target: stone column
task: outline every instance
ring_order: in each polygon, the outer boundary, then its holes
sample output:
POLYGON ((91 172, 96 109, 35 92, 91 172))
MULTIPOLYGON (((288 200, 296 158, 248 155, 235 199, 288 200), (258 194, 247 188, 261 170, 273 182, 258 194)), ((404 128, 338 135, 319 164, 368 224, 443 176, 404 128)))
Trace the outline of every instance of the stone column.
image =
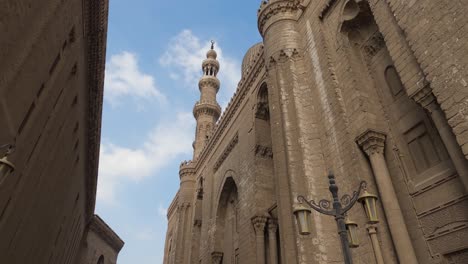
POLYGON ((459 176, 465 188, 466 192, 468 192, 468 161, 466 160, 461 148, 457 141, 455 136, 452 130, 447 121, 446 117, 436 100, 434 96, 430 87, 427 86, 418 92, 413 95, 412 98, 429 112, 434 123, 446 148, 448 153, 459 176))
POLYGON ((269 255, 270 259, 269 263, 272 264, 277 264, 278 262, 277 246, 277 242, 276 235, 278 226, 277 221, 276 219, 272 218, 268 219, 268 227, 269 247, 269 255))
POLYGON ((257 264, 265 264, 265 242, 264 244, 265 238, 264 236, 265 228, 268 218, 265 216, 256 216, 252 218, 252 222, 255 230, 256 238, 256 252, 257 252, 256 256, 257 264))
POLYGON ((222 264, 223 254, 222 252, 213 252, 211 253, 212 259, 212 264, 222 264))
POLYGON ((183 246, 185 245, 183 237, 184 237, 185 217, 185 213, 186 205, 185 203, 181 203, 178 207, 178 221, 176 241, 175 254, 175 263, 182 263, 184 254, 183 246))
POLYGON ((389 228, 400 263, 410 264, 414 264, 418 263, 411 241, 397 197, 384 156, 384 148, 386 135, 380 132, 368 130, 357 138, 357 142, 363 149, 369 157, 371 165, 379 192, 381 200, 389 228))
POLYGON ((375 226, 373 225, 369 225, 367 228, 372 244, 376 261, 377 264, 383 264, 385 263, 383 257, 379 241, 378 240, 377 234, 377 230, 375 226))

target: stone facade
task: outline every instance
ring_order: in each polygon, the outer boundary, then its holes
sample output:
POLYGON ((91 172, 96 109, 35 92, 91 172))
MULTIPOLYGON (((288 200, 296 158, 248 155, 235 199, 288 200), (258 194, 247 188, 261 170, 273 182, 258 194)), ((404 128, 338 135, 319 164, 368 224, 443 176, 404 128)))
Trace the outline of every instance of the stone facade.
POLYGON ((99 216, 95 215, 89 226, 86 236, 86 239, 83 240, 80 248, 80 252, 76 259, 76 264, 86 264, 90 263, 105 264, 116 264, 118 254, 123 247, 124 243, 121 239, 99 216))
POLYGON ((5 149, 0 149, 0 262, 11 264, 53 264, 74 264, 79 251, 90 232, 89 228, 94 218, 102 106, 106 45, 108 1, 73 0, 63 1, 5 0, 0 5, 0 145, 13 144, 15 150, 4 159, 5 149), (2 168, 6 159, 16 167, 13 173, 6 173, 2 168))
MULTIPOLYGON (((468 50, 467 6, 460 0, 318 0, 271 0, 262 2, 258 14, 258 27, 264 41, 252 47, 243 60, 241 80, 231 101, 218 121, 216 93, 220 86, 215 74, 223 67, 213 61, 214 75, 208 74, 203 62, 204 76, 200 82, 201 99, 209 97, 209 107, 194 106, 197 128, 193 160, 182 163, 179 174, 181 181, 180 188, 168 211, 168 225, 164 264, 256 263, 260 264, 295 263, 343 263, 335 222, 332 217, 313 212, 312 217, 312 234, 299 235, 293 209, 299 195, 305 195, 307 199, 329 198, 327 170, 334 171, 341 194, 350 193, 358 187, 361 180, 367 181, 369 191, 378 195, 379 223, 369 223, 361 206, 354 206, 347 217, 358 223, 359 248, 352 248, 354 263, 392 263, 457 264, 468 263, 468 50)), ((209 51, 207 60, 216 60, 215 51, 209 51)))

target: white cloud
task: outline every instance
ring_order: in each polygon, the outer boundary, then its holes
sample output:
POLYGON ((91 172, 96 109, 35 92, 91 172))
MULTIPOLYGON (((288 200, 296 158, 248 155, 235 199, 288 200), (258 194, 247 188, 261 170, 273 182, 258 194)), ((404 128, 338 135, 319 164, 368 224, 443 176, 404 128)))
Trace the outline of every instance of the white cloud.
MULTIPOLYGON (((210 48, 210 39, 202 40, 191 31, 186 29, 181 32, 173 38, 170 42, 167 50, 160 59, 160 64, 169 69, 171 78, 177 80, 174 76, 182 75, 185 85, 198 89, 198 82, 202 74, 201 64, 206 57, 206 53, 210 48)), ((221 82, 221 88, 220 93, 221 97, 221 101, 227 101, 233 94, 241 77, 241 71, 239 61, 231 57, 224 54, 222 49, 219 44, 216 44, 216 50, 218 54, 218 59, 220 63, 220 71, 218 77, 221 82)))
POLYGON ((149 228, 146 228, 142 230, 137 232, 135 235, 135 239, 142 241, 151 241, 155 239, 155 233, 153 229, 149 228))
POLYGON ((154 77, 141 71, 139 67, 137 58, 135 54, 127 51, 122 52, 111 56, 110 61, 107 62, 105 80, 105 99, 109 101, 112 105, 117 105, 120 101, 121 98, 130 96, 139 99, 155 99, 162 103, 166 102, 166 97, 156 88, 154 77))
POLYGON ((158 171, 178 158, 182 154, 190 154, 192 151, 192 145, 194 126, 194 120, 192 114, 187 112, 182 112, 177 114, 176 120, 171 120, 158 124, 148 135, 143 145, 139 148, 129 148, 116 145, 112 143, 103 143, 101 147, 99 173, 98 192, 97 196, 98 200, 108 204, 112 204, 116 202, 118 187, 129 181, 133 182, 137 182, 149 177, 156 176, 158 171))
POLYGON ((164 207, 160 204, 158 208, 158 214, 159 216, 164 217, 165 220, 167 216, 167 212, 168 208, 164 207))

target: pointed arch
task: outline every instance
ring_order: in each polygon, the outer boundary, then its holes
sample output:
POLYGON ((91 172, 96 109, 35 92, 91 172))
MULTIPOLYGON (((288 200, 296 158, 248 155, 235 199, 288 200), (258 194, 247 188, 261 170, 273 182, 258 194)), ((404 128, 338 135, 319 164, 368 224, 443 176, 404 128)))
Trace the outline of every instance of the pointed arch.
POLYGON ((235 253, 238 248, 238 189, 232 174, 227 174, 222 185, 219 193, 216 214, 216 220, 214 238, 214 252, 222 252, 223 256, 223 264, 229 264, 234 263, 235 253))

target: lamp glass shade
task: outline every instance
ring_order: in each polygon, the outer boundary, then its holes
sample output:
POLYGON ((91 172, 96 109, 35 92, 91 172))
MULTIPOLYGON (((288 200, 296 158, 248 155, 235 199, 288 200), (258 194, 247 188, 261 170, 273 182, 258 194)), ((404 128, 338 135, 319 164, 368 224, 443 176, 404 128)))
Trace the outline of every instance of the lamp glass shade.
POLYGON ((294 208, 294 214, 296 217, 297 222, 299 229, 299 233, 302 235, 306 235, 310 234, 311 211, 311 209, 307 208, 301 204, 300 204, 294 208))
POLYGON ((4 157, 0 159, 0 185, 14 170, 14 165, 10 162, 8 161, 6 157, 4 157))
POLYGON ((378 196, 368 193, 367 190, 357 199, 362 203, 369 221, 367 222, 372 223, 378 223, 379 221, 377 213, 376 202, 378 198, 376 197, 378 196))
POLYGON ((348 220, 347 219, 345 223, 348 236, 349 247, 354 248, 360 247, 359 246, 359 242, 357 232, 358 225, 354 222, 348 220))

